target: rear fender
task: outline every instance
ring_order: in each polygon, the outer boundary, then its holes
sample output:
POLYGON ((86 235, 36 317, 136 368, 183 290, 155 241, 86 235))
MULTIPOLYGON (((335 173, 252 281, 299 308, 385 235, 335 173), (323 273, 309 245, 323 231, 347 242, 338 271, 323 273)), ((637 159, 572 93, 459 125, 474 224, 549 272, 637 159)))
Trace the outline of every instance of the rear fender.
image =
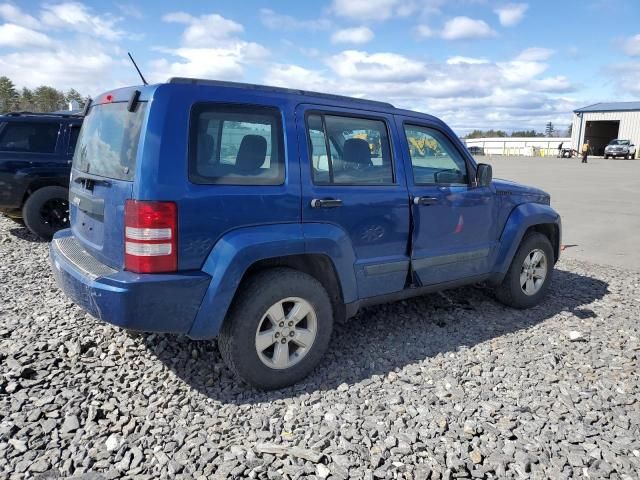
POLYGON ((561 232, 561 221, 560 216, 554 209, 547 205, 535 203, 525 203, 514 208, 508 218, 500 238, 499 246, 493 271, 491 281, 493 283, 500 283, 510 266, 513 258, 527 230, 535 225, 550 224, 554 225, 558 228, 557 248, 558 252, 561 232))
POLYGON ((238 288, 247 270, 258 261, 293 255, 310 254, 322 254, 330 258, 337 274, 343 300, 347 303, 355 300, 355 295, 357 291, 353 266, 355 259, 351 245, 345 233, 339 228, 323 224, 302 224, 296 223, 259 226, 239 229, 229 232, 217 241, 204 263, 202 271, 211 276, 211 281, 205 294, 197 315, 188 334, 192 339, 207 339, 215 337, 220 329, 238 288))

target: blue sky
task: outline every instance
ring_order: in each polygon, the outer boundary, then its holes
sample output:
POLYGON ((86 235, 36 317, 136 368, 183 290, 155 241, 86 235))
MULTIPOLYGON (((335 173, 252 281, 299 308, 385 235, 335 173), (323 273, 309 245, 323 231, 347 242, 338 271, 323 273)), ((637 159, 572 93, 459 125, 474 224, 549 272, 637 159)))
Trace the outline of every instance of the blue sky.
POLYGON ((461 133, 473 128, 542 129, 548 120, 565 129, 571 121, 571 109, 600 101, 634 100, 640 98, 640 0, 531 0, 527 2, 486 0, 420 0, 230 1, 96 1, 72 2, 23 0, 5 3, 0 0, 0 75, 8 75, 20 88, 48 84, 64 90, 73 87, 90 96, 112 88, 140 83, 125 54, 131 50, 148 79, 157 83, 171 76, 190 76, 289 86, 389 101, 395 105, 438 115, 461 133))

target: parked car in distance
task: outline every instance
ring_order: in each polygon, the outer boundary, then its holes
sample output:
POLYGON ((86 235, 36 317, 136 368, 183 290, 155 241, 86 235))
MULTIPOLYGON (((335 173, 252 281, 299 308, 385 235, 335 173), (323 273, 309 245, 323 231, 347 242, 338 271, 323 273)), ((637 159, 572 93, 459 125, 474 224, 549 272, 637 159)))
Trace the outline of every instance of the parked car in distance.
POLYGON ((296 90, 214 81, 173 78, 168 83, 119 89, 99 96, 89 109, 81 131, 73 163, 70 196, 71 228, 56 233, 49 249, 56 282, 73 301, 99 319, 127 329, 185 334, 194 339, 216 338, 224 360, 236 374, 250 384, 265 390, 286 386, 303 379, 318 364, 328 346, 334 321, 354 316, 361 307, 482 281, 494 286, 499 300, 518 309, 534 306, 543 299, 560 252, 561 222, 544 191, 493 178, 491 165, 477 163, 449 127, 433 116, 395 108, 387 103, 296 90), (422 147, 410 153, 409 137, 422 147))
POLYGON ((632 144, 630 140, 618 139, 614 139, 605 147, 604 152, 604 159, 612 158, 623 157, 627 159, 635 158, 636 148, 634 144, 632 144))
POLYGON ((69 227, 68 198, 68 189, 72 158, 82 121, 82 115, 45 113, 16 112, 0 116, 0 213, 17 221, 23 221, 29 230, 42 239, 50 239, 56 231, 69 227))
POLYGON ((484 156, 485 154, 484 149, 483 147, 475 146, 471 146, 467 148, 472 155, 477 155, 484 156))

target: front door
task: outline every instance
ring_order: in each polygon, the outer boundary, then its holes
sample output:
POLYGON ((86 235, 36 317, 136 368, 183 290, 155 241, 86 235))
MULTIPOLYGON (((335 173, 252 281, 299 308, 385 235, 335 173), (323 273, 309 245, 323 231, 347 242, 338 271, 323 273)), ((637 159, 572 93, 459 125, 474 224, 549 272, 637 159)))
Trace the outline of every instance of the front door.
POLYGON ((354 267, 358 285, 358 297, 363 298, 395 292, 404 289, 409 271, 408 241, 409 237, 409 205, 401 152, 393 134, 393 117, 384 113, 349 110, 317 105, 301 105, 295 110, 301 159, 302 207, 302 219, 305 224, 313 223, 328 224, 352 245, 355 255, 354 267))
POLYGON ((420 285, 432 285, 484 274, 490 272, 492 258, 497 239, 495 197, 491 187, 476 187, 473 182, 474 166, 458 141, 438 125, 409 118, 397 118, 397 126, 407 140, 405 151, 405 164, 413 218, 412 259, 412 268, 420 285))

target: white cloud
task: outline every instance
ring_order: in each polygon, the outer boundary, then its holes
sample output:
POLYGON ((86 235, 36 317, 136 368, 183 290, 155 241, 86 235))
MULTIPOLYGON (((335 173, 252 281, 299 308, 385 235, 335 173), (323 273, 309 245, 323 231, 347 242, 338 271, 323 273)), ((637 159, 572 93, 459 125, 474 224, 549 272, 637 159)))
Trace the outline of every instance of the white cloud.
POLYGON ((116 62, 97 45, 92 45, 90 49, 77 50, 74 54, 73 61, 69 61, 69 51, 70 45, 53 50, 33 50, 26 54, 22 52, 15 52, 0 56, 0 71, 13 80, 16 85, 35 88, 41 85, 50 85, 56 88, 64 90, 74 88, 82 93, 95 95, 107 89, 122 85, 122 81, 114 76, 114 69, 116 62))
MULTIPOLYGON (((393 53, 347 50, 325 58, 324 68, 309 69, 296 65, 273 65, 267 71, 265 81, 270 84, 342 94, 392 102, 397 106, 434 114, 442 118, 459 131, 475 128, 499 128, 508 130, 526 128, 543 129, 545 123, 550 120, 556 123, 570 122, 572 109, 578 106, 574 99, 558 96, 576 89, 565 76, 543 77, 548 65, 543 61, 524 61, 516 57, 500 62, 495 62, 482 58, 452 56, 444 62, 428 63, 423 60, 393 53)), ((542 58, 542 53, 532 54, 531 50, 524 58, 542 58)))
POLYGON ((363 26, 361 27, 347 28, 334 32, 331 36, 331 43, 342 43, 363 44, 371 41, 374 37, 374 33, 368 28, 363 26))
POLYGON ((64 29, 74 31, 88 35, 102 38, 112 41, 118 40, 124 36, 124 32, 116 27, 119 19, 107 14, 93 15, 89 9, 83 4, 75 2, 68 2, 57 4, 44 4, 41 16, 42 23, 47 26, 54 29, 64 29))
POLYGON ((29 46, 44 47, 51 45, 52 43, 51 39, 44 34, 28 28, 18 25, 9 23, 0 25, 0 47, 20 48, 29 46))
POLYGON ((484 20, 474 19, 464 16, 458 16, 446 22, 441 33, 442 38, 449 40, 456 40, 493 37, 497 34, 484 20))
POLYGON ((473 65, 482 64, 486 64, 490 62, 485 59, 460 56, 454 56, 447 59, 446 63, 450 65, 469 64, 473 65))
POLYGON ((420 38, 429 38, 434 37, 435 33, 429 26, 424 24, 417 25, 414 29, 415 34, 420 38))
POLYGON ((330 28, 332 24, 330 20, 324 18, 312 19, 300 19, 287 15, 279 14, 267 8, 260 9, 260 18, 262 23, 268 28, 274 30, 312 30, 310 31, 326 30, 330 28))
POLYGON ((371 54, 355 50, 348 50, 332 56, 327 60, 327 64, 337 75, 357 80, 406 82, 416 80, 424 76, 424 66, 421 62, 410 59, 402 55, 384 52, 371 54))
POLYGON ((537 47, 532 47, 526 49, 519 53, 515 60, 526 62, 533 62, 546 61, 551 58, 552 55, 554 55, 555 51, 547 48, 537 47))
POLYGON ((116 3, 116 7, 119 9, 122 14, 136 19, 140 19, 144 18, 144 14, 143 14, 141 9, 134 5, 130 4, 116 3))
POLYGON ((0 4, 0 17, 10 23, 33 29, 38 29, 40 26, 40 22, 34 17, 26 13, 14 5, 8 3, 0 4))
POLYGON ((164 51, 177 59, 173 61, 163 58, 156 60, 151 63, 153 70, 150 76, 155 81, 162 82, 173 76, 188 77, 224 79, 231 80, 238 80, 243 76, 246 64, 260 62, 268 55, 268 51, 263 47, 255 43, 238 42, 232 45, 222 48, 180 48, 164 51))
MULTIPOLYGON (((333 0, 332 10, 335 15, 349 18, 357 21, 376 20, 385 20, 392 17, 396 8, 401 0, 333 0)), ((404 8, 402 13, 407 13, 404 8)))
POLYGON ((640 56, 640 34, 631 37, 625 41, 624 46, 624 53, 629 56, 633 57, 640 56))
POLYGON ((241 24, 217 14, 204 15, 196 17, 183 12, 175 12, 166 15, 162 18, 166 22, 184 23, 188 25, 182 36, 182 45, 192 47, 210 47, 220 40, 225 39, 235 34, 243 32, 244 28, 241 24))
POLYGON ((261 45, 253 42, 248 42, 238 38, 236 34, 242 33, 244 28, 241 24, 216 14, 203 15, 198 17, 182 12, 174 12, 164 16, 163 20, 167 22, 184 23, 186 27, 181 37, 181 48, 169 47, 155 49, 170 56, 169 57, 156 59, 151 62, 152 71, 150 77, 156 81, 165 81, 168 77, 179 76, 240 80, 244 75, 246 66, 252 64, 261 64, 269 55, 269 51, 261 45))
POLYGON ((529 6, 525 3, 517 3, 513 4, 508 4, 501 7, 495 9, 494 12, 498 15, 499 19, 501 25, 507 27, 511 27, 516 25, 521 22, 529 6))

